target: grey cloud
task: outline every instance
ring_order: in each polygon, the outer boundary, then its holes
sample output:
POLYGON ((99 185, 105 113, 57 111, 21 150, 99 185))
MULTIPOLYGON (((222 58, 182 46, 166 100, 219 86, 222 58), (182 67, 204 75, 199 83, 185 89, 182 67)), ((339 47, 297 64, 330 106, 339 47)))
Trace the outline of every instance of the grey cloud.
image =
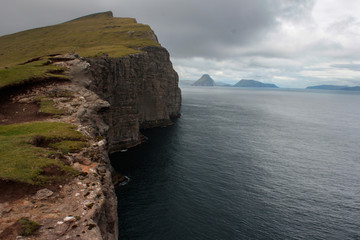
POLYGON ((120 15, 133 13, 134 16, 139 16, 139 20, 148 22, 156 32, 160 40, 171 52, 175 57, 190 57, 194 56, 211 57, 227 56, 221 49, 230 49, 236 46, 243 45, 257 39, 266 31, 276 25, 274 14, 274 8, 268 0, 230 0, 220 1, 216 0, 200 1, 176 1, 155 1, 156 8, 152 7, 153 1, 145 4, 144 8, 136 8, 129 0, 130 9, 122 9, 120 15))
POLYGON ((151 1, 145 0, 124 0, 120 1, 112 0, 104 0, 100 2, 95 0, 86 0, 72 1, 68 0, 56 1, 32 0, 33 1, 4 0, 0 13, 0 35, 35 27, 39 27, 66 21, 84 15, 96 12, 112 10, 115 16, 122 17, 134 17, 140 22, 150 25, 155 31, 160 41, 170 52, 174 57, 191 57, 196 56, 214 58, 225 58, 232 55, 235 48, 241 46, 260 41, 266 33, 278 26, 277 17, 282 14, 286 17, 292 17, 301 15, 312 1, 306 0, 287 1, 281 0, 226 0, 222 1, 214 0, 185 0, 181 1, 175 0, 155 0, 151 1))
POLYGON ((337 33, 346 31, 350 26, 355 24, 359 25, 360 23, 356 21, 357 20, 353 17, 348 17, 348 18, 337 21, 329 26, 328 29, 329 30, 337 33))
POLYGON ((329 65, 334 68, 347 69, 355 71, 360 71, 360 64, 331 64, 333 65, 329 65))
POLYGON ((69 0, 55 1, 33 0, 29 1, 13 0, 2 0, 0 11, 0 35, 10 34, 16 32, 33 28, 46 26, 60 23, 82 16, 96 12, 99 12, 109 10, 108 6, 99 4, 94 1, 73 1, 69 0))
MULTIPOLYGON (((214 73, 219 80, 224 79, 231 81, 240 78, 262 77, 268 81, 279 79, 299 79, 288 84, 299 87, 311 81, 321 81, 320 73, 336 68, 348 69, 359 71, 359 64, 349 64, 359 61, 358 53, 360 49, 357 44, 359 37, 359 19, 356 14, 344 19, 325 19, 333 25, 325 25, 329 28, 319 29, 316 23, 313 10, 319 8, 319 3, 324 4, 318 0, 186 0, 179 1, 175 0, 75 0, 50 1, 42 0, 2 0, 0 11, 0 35, 7 34, 27 29, 60 23, 92 13, 112 10, 115 17, 133 17, 142 23, 150 25, 155 32, 161 44, 169 50, 176 69, 179 73, 181 79, 184 76, 197 78, 204 73, 214 73), (309 70, 309 66, 318 68, 319 78, 300 75, 302 70, 309 70), (320 68, 331 66, 332 68, 320 68)), ((343 9, 345 16, 348 10, 344 4, 343 9)), ((333 7, 329 1, 325 8, 333 7)))
POLYGON ((295 20, 293 21, 303 20, 304 18, 308 18, 311 13, 311 9, 312 9, 315 3, 315 0, 293 0, 291 1, 277 0, 277 3, 280 7, 279 16, 280 16, 289 20, 290 19, 295 20))
POLYGON ((290 53, 285 51, 280 51, 276 49, 268 49, 266 50, 258 50, 246 51, 240 55, 243 55, 241 56, 254 57, 259 57, 270 58, 289 59, 292 57, 290 53))

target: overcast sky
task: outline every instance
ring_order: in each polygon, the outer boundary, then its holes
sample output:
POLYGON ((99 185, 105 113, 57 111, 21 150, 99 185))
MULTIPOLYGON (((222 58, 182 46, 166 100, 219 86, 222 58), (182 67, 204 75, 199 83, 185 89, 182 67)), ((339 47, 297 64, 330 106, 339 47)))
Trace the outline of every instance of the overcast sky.
POLYGON ((49 0, 1 0, 0 17, 0 36, 31 28, 55 24, 92 13, 111 10, 116 17, 133 17, 142 23, 149 24, 156 34, 161 44, 170 52, 172 62, 181 79, 196 80, 206 73, 210 74, 214 80, 233 83, 243 79, 252 79, 276 84, 281 87, 305 87, 310 85, 329 84, 348 85, 352 86, 360 84, 360 0, 193 0, 63 0, 59 1, 49 0))

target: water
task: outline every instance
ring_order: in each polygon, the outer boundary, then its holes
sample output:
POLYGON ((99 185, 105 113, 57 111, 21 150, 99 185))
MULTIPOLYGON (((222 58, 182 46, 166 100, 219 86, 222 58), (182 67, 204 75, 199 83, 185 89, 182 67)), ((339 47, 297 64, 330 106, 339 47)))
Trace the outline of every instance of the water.
POLYGON ((350 92, 268 90, 220 88, 183 88, 182 117, 172 127, 153 129, 143 133, 150 139, 140 147, 113 155, 112 160, 116 169, 132 178, 128 185, 117 188, 120 239, 360 239, 360 93, 350 92))

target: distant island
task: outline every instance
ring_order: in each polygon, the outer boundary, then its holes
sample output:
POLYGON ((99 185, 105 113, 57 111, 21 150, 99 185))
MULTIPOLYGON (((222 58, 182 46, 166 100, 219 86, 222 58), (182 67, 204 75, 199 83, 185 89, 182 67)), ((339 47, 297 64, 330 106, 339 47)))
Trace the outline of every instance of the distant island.
POLYGON ((241 87, 258 88, 280 88, 274 84, 267 83, 263 83, 255 80, 249 80, 243 79, 234 85, 234 87, 241 87))
POLYGON ((352 87, 346 86, 330 85, 319 85, 315 86, 310 86, 305 89, 309 89, 326 90, 341 90, 356 91, 360 91, 360 86, 356 86, 352 87))
POLYGON ((280 88, 274 84, 267 83, 263 83, 259 81, 253 80, 249 80, 243 79, 233 85, 227 83, 221 82, 216 82, 211 78, 209 74, 203 74, 201 78, 196 81, 190 80, 180 80, 180 84, 183 86, 208 86, 229 87, 234 87, 255 88, 280 88))
POLYGON ((204 74, 201 78, 191 85, 194 86, 216 86, 215 82, 208 74, 204 74))

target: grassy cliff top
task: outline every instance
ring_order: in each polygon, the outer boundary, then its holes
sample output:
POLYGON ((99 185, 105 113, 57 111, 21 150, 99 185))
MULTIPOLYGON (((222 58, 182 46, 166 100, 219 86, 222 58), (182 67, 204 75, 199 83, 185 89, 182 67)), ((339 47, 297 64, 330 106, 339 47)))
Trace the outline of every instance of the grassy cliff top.
POLYGON ((84 57, 94 57, 105 53, 112 57, 118 57, 138 52, 140 52, 139 48, 147 46, 159 46, 155 36, 149 26, 137 23, 135 19, 129 18, 114 18, 111 12, 106 12, 86 16, 56 25, 24 31, 13 34, 0 37, 0 69, 22 63, 34 58, 54 54, 75 53, 84 57))

